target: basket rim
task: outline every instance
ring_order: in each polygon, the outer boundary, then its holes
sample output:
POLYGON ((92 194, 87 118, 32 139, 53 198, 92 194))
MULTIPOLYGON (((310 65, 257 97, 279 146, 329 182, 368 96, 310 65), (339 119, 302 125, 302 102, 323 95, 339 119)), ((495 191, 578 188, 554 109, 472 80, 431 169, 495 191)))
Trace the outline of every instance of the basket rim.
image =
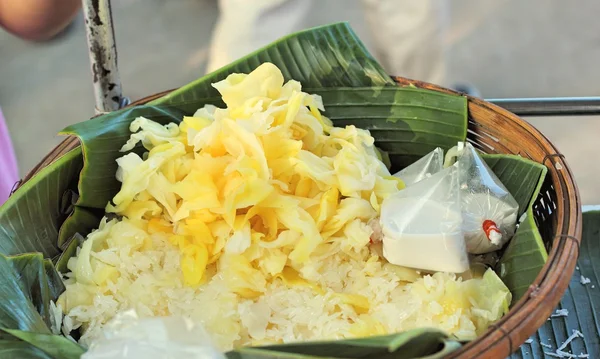
MULTIPOLYGON (((513 305, 508 313, 481 335, 454 352, 449 354, 448 358, 467 358, 478 357, 485 354, 485 357, 506 357, 515 351, 545 322, 561 299, 567 288, 575 268, 580 249, 582 230, 582 209, 580 195, 572 171, 562 155, 549 139, 533 126, 516 115, 487 101, 429 83, 400 77, 392 76, 398 85, 403 86, 409 85, 445 93, 464 96, 468 99, 469 113, 472 107, 485 109, 494 112, 518 125, 523 131, 532 135, 539 146, 545 150, 547 154, 541 161, 536 161, 546 167, 557 195, 556 211, 558 215, 552 246, 546 263, 523 297, 513 305)), ((15 186, 16 190, 41 170, 66 153, 80 146, 79 138, 68 136, 47 155, 15 186)), ((142 105, 166 95, 176 89, 170 89, 134 101, 125 108, 142 105)))

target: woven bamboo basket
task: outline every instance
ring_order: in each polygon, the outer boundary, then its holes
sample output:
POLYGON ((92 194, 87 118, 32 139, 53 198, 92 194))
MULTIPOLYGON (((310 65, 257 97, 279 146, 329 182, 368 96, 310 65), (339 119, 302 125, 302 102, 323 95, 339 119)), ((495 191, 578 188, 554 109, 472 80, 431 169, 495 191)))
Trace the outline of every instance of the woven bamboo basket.
MULTIPOLYGON (((548 175, 533 208, 537 225, 544 242, 550 250, 547 262, 524 296, 511 308, 510 312, 477 339, 464 346, 459 350, 450 354, 449 358, 505 358, 518 349, 549 317, 565 292, 575 268, 580 248, 582 225, 582 213, 579 193, 571 171, 563 156, 548 139, 532 126, 514 114, 481 99, 468 97, 469 126, 467 140, 483 152, 491 154, 515 154, 542 164, 548 168, 548 175)), ((61 156, 80 145, 77 138, 69 137, 52 150, 38 165, 25 176, 17 188, 22 185, 38 172, 61 156)), ((431 84, 399 77, 394 77, 399 86, 411 84, 417 87, 448 93, 457 92, 431 84)), ((134 102, 128 106, 143 105, 172 91, 165 91, 134 102)))

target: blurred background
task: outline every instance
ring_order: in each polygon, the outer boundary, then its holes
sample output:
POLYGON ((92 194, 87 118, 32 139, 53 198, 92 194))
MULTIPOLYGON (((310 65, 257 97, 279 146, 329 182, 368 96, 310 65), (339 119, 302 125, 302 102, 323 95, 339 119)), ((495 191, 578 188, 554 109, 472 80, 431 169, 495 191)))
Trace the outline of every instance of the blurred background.
MULTIPOLYGON (((444 85, 467 83, 473 84, 484 98, 566 96, 600 96, 600 23, 596 18, 600 11, 600 2, 593 0, 578 1, 576 7, 559 0, 455 0, 449 3, 445 16, 449 25, 442 38, 448 49, 446 56, 447 76, 444 85)), ((62 139, 55 134, 69 124, 85 120, 93 115, 94 101, 83 19, 80 12, 65 33, 50 41, 42 43, 26 42, 0 29, 0 107, 4 113, 15 147, 21 174, 25 174, 62 139)), ((113 0, 113 16, 124 94, 133 100, 164 90, 178 87, 203 75, 207 66, 212 32, 219 15, 218 0, 113 0)), ((556 144, 565 155, 575 174, 585 204, 600 204, 600 166, 595 155, 600 133, 600 117, 573 117, 569 118, 526 118, 556 144)), ((319 0, 302 25, 307 27, 339 21, 348 21, 370 50, 375 45, 364 16, 364 9, 359 0, 319 0)))

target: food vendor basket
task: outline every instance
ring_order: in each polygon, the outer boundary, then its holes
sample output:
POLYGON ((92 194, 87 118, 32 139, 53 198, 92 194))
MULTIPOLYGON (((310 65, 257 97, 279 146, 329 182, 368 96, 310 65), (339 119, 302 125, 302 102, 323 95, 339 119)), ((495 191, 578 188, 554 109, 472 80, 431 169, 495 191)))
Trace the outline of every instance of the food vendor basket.
MULTIPOLYGON (((545 245, 549 252, 548 260, 523 297, 513 305, 509 313, 496 323, 483 335, 450 354, 450 358, 505 358, 518 349, 549 317, 567 289, 579 255, 582 227, 582 217, 580 197, 570 169, 563 156, 549 140, 531 125, 518 116, 499 106, 481 99, 468 96, 468 133, 467 140, 484 153, 495 154, 515 154, 534 161, 545 166, 548 172, 540 192, 533 205, 535 221, 545 245)), ((21 186, 47 166, 63 155, 79 146, 79 139, 70 136, 62 142, 22 179, 21 186)), ((90 55, 93 62, 110 62, 114 68, 113 74, 116 78, 95 81, 96 90, 104 91, 107 84, 112 84, 111 91, 120 91, 116 66, 116 51, 113 58, 103 58, 109 51, 90 55)), ((432 84, 395 77, 397 85, 409 85, 446 93, 457 93, 432 84)), ((170 92, 166 91, 135 101, 127 106, 143 105, 170 92)), ((97 96, 98 110, 110 111, 102 103, 103 96, 97 96)), ((128 103, 117 92, 117 108, 128 103)), ((91 34, 88 27, 88 35, 90 39, 98 35, 91 34)), ((114 47, 114 42, 100 46, 114 47)), ((112 25, 108 31, 112 33, 112 25)))
MULTIPOLYGON (((452 357, 469 358, 473 357, 488 358, 504 358, 514 351, 542 325, 551 314, 560 300, 568 285, 575 267, 579 252, 582 223, 581 205, 578 190, 571 171, 563 156, 546 137, 524 120, 502 108, 480 99, 468 97, 469 120, 468 141, 485 153, 498 154, 515 154, 545 165, 549 171, 546 180, 533 208, 537 225, 544 242, 550 250, 547 262, 525 295, 511 308, 510 312, 494 325, 483 335, 450 356, 452 357)), ((70 136, 52 150, 23 180, 23 183, 58 158, 79 145, 79 140, 70 136)), ((435 85, 396 77, 395 80, 400 84, 413 83, 415 86, 448 93, 452 91, 435 85)), ((169 92, 165 92, 145 97, 128 106, 142 105, 169 92)))

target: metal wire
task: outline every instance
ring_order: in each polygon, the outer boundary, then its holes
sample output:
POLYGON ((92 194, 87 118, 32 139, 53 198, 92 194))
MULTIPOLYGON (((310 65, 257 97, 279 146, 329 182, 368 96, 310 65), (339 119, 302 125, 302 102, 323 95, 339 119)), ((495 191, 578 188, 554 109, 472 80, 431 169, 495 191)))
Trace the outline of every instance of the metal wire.
POLYGON ((497 99, 486 99, 486 101, 493 103, 519 116, 568 116, 591 115, 600 115, 600 97, 563 97, 561 98, 519 98, 497 99))

